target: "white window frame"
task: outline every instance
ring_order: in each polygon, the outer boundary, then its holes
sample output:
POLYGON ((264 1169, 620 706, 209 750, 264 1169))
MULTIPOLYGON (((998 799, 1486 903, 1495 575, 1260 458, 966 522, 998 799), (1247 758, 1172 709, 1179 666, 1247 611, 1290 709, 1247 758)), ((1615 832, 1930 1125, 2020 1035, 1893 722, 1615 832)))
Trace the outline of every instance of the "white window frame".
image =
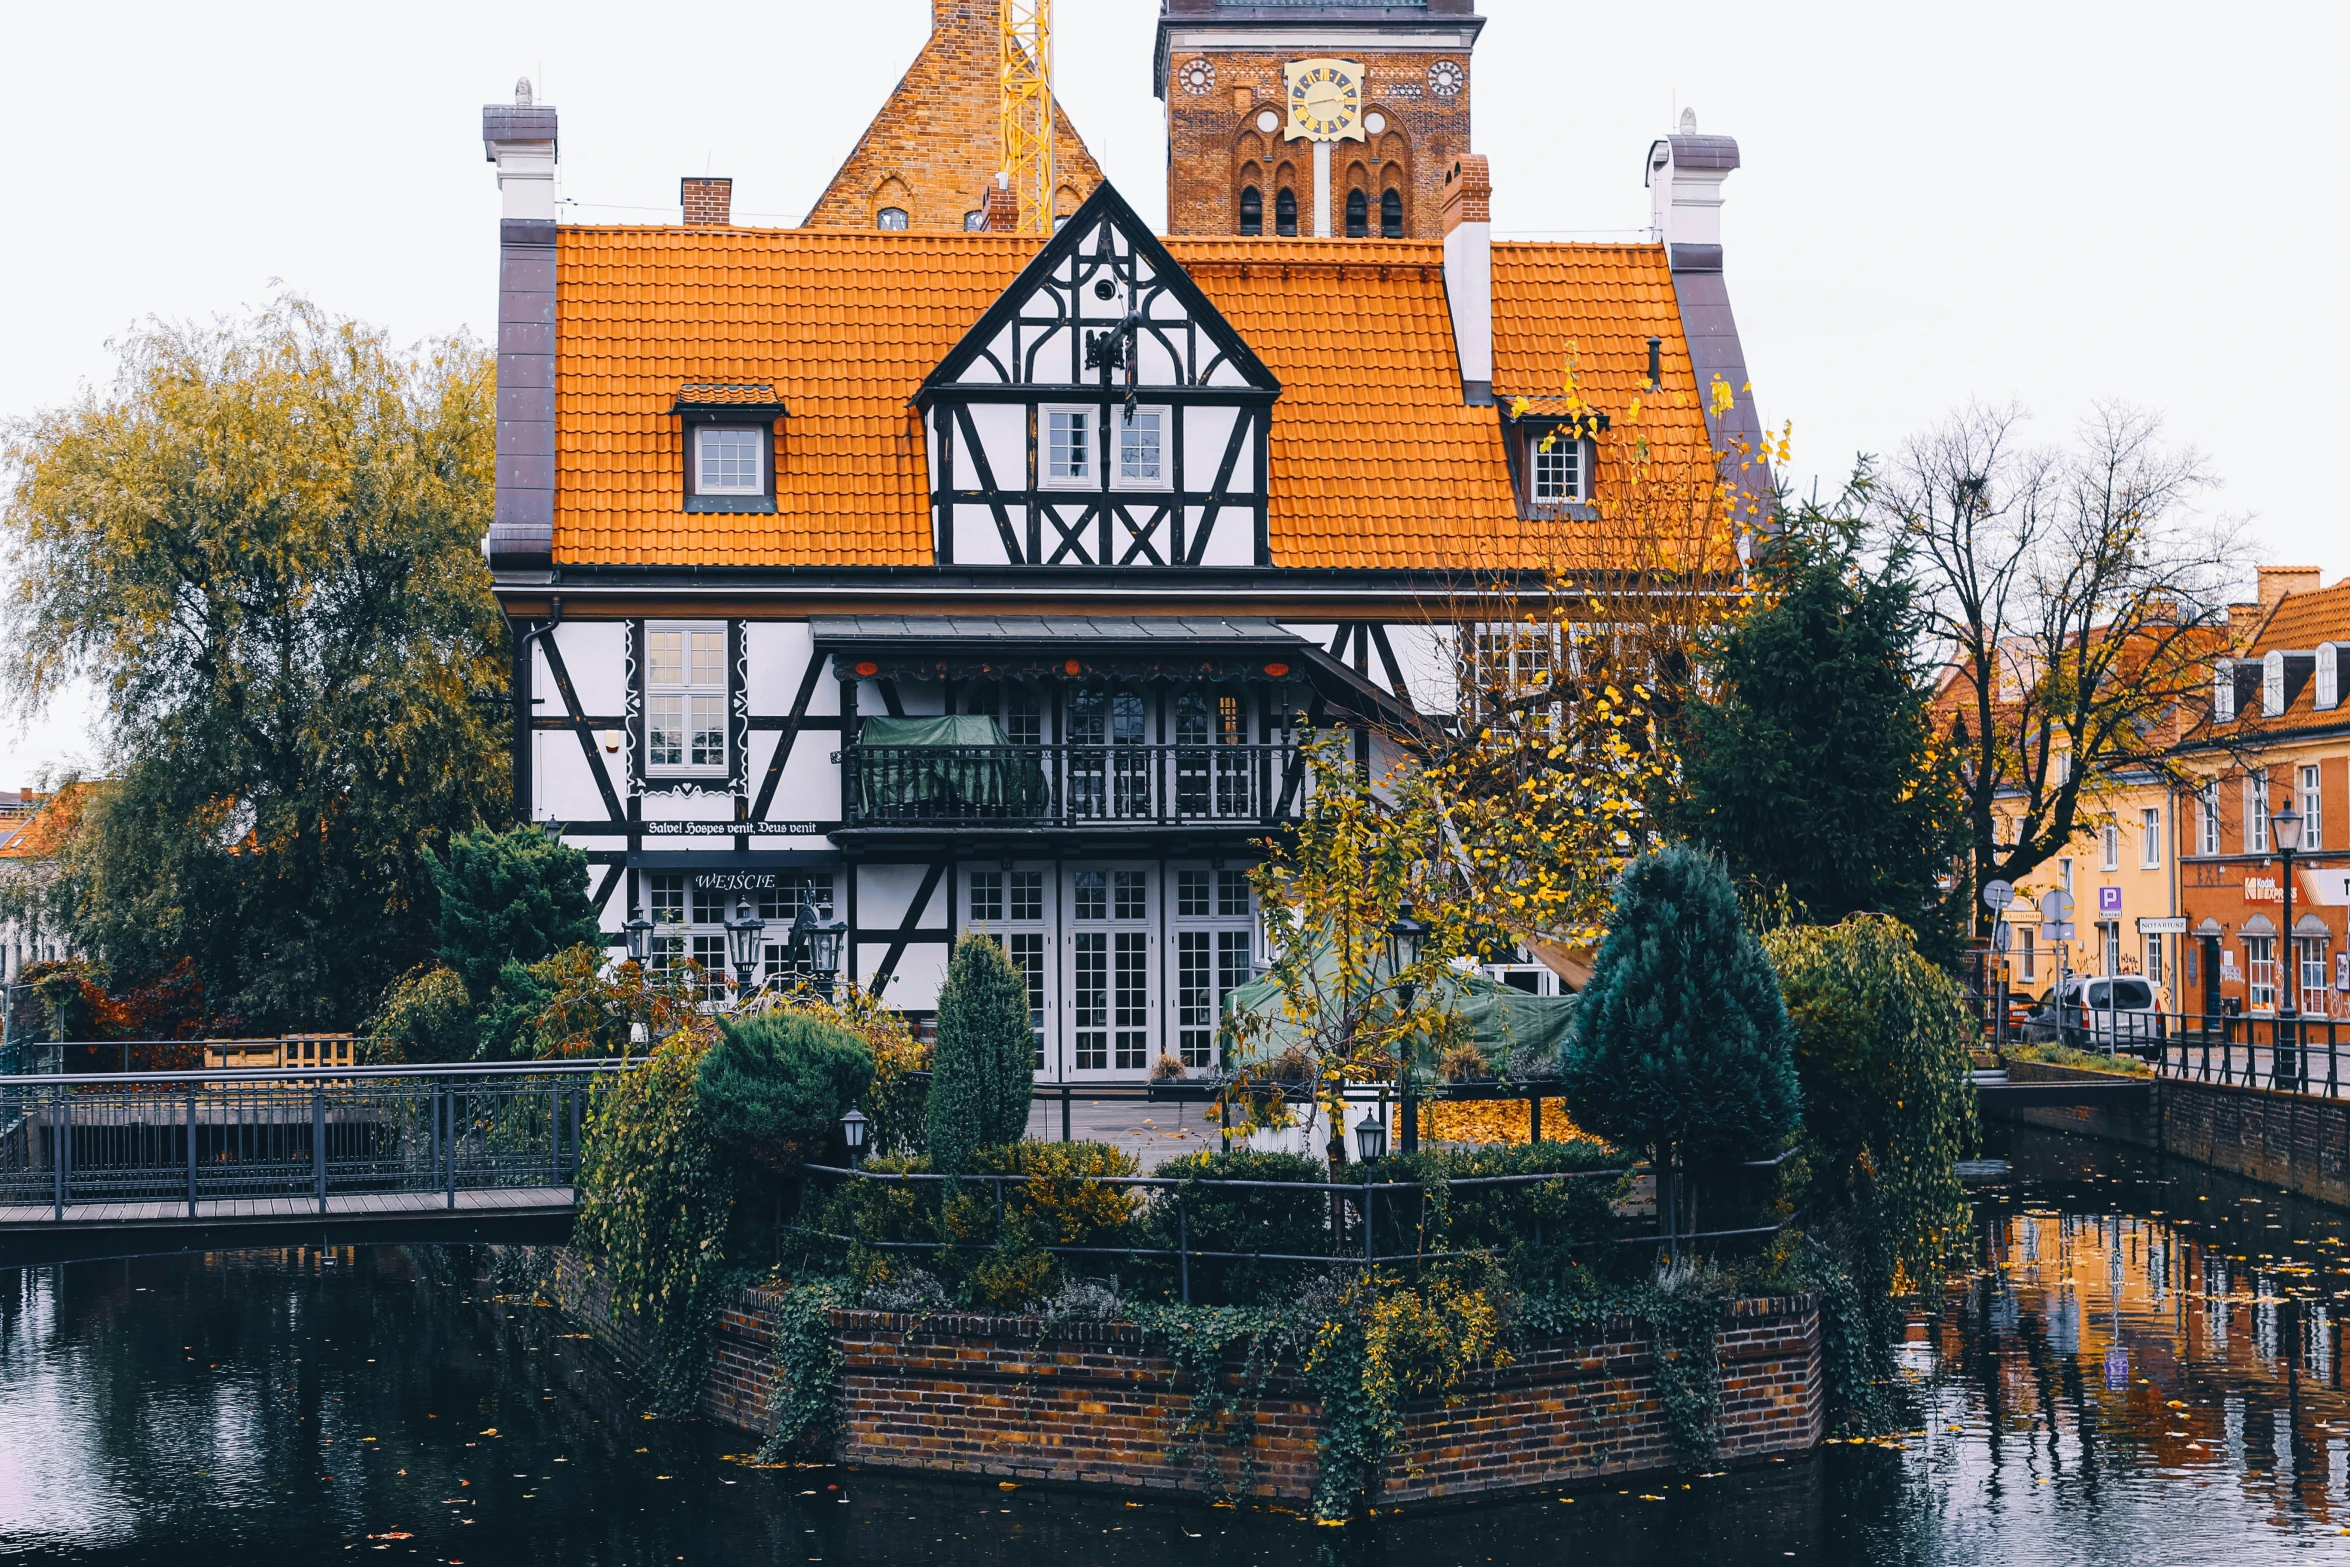
POLYGON ((2207 783, 2198 792, 2197 799, 2199 810, 2199 853, 2208 856, 2215 856, 2221 853, 2221 835, 2219 785, 2216 780, 2207 783))
POLYGON ((2162 810, 2151 807, 2141 809, 2141 851, 2139 866, 2143 869, 2158 869, 2162 863, 2162 810))
POLYGON ((2059 885, 2068 893, 2074 892, 2074 860, 2070 857, 2060 857, 2058 862, 2059 885))
POLYGON ((1121 491, 1165 492, 1173 490, 1172 465, 1174 422, 1172 407, 1163 405, 1138 405, 1134 411, 1136 425, 1128 425, 1123 408, 1113 408, 1105 414, 1113 455, 1110 465, 1111 488, 1121 491), (1138 428, 1146 416, 1155 419, 1159 437, 1158 476, 1154 478, 1129 478, 1126 472, 1125 438, 1128 430, 1138 428))
POLYGON ((2313 705, 2319 710, 2330 710, 2340 705, 2342 681, 2342 657, 2346 644, 2326 641, 2318 647, 2315 675, 2316 693, 2313 705))
POLYGON ((2243 954, 2247 993, 2246 1007, 2248 1011, 2263 1014, 2272 1013, 2276 1006, 2280 977, 2277 970, 2276 947, 2277 936, 2243 935, 2239 939, 2243 954))
POLYGON ((2306 998, 2315 993, 2321 996, 2327 987, 2327 977, 2330 966, 2329 952, 2330 936, 2296 935, 2291 941, 2293 959, 2299 965, 2295 975, 2297 1006, 2307 1009, 2306 998))
POLYGON ((2242 838, 2244 852, 2250 854, 2265 854, 2269 852, 2269 780, 2264 772, 2249 774, 2244 781, 2245 814, 2242 838))
POLYGON ((2284 657, 2282 651, 2272 651, 2262 660, 2262 716, 2267 717, 2281 716, 2285 709, 2285 674, 2284 657))
POLYGON ((1583 440, 1569 430, 1563 428, 1552 430, 1527 430, 1525 437, 1525 451, 1527 494, 1530 504, 1540 507, 1580 504, 1589 498, 1590 455, 1583 440), (1544 493, 1543 470, 1546 461, 1572 461, 1572 482, 1558 494, 1544 493), (1545 439, 1551 437, 1550 450, 1543 450, 1545 439))
POLYGON ((1103 410, 1098 404, 1040 404, 1038 411, 1036 472, 1039 487, 1045 489, 1081 491, 1098 491, 1104 488, 1102 474, 1097 470, 1102 459, 1098 432, 1103 410), (1054 470, 1053 423, 1059 416, 1076 416, 1084 419, 1086 433, 1082 446, 1085 472, 1056 474, 1054 470))
POLYGON ((2163 936, 2151 934, 2144 937, 2143 973, 2150 985, 2161 986, 2165 981, 2165 968, 2163 952, 2163 936))
POLYGON ((695 424, 690 428, 692 493, 698 496, 763 497, 769 493, 768 481, 772 459, 773 431, 756 424, 711 424, 695 424), (743 485, 713 485, 707 482, 705 443, 715 436, 739 436, 747 438, 751 447, 755 471, 750 482, 743 485))
POLYGON ((2303 818, 2302 845, 2304 851, 2315 851, 2323 848, 2323 802, 2322 777, 2318 763, 2298 765, 2299 794, 2298 807, 2303 818))
POLYGON ((645 692, 644 709, 646 776, 663 778, 729 777, 731 756, 726 621, 646 621, 644 641, 645 692), (680 761, 656 761, 653 746, 655 703, 670 700, 681 701, 680 761), (714 762, 695 762, 692 757, 695 711, 699 702, 715 699, 719 758, 714 762), (657 686, 654 682, 653 644, 657 634, 682 633, 680 648, 682 681, 657 686), (693 639, 696 634, 715 632, 718 644, 718 679, 714 682, 695 680, 693 639))
POLYGON ((2218 722, 2232 722, 2236 717, 2236 693, 2234 660, 2222 659, 2216 663, 2213 702, 2214 719, 2218 722))
POLYGON ((2117 871, 2120 867, 2120 844, 2118 823, 2108 822, 2101 825, 2099 829, 2100 857, 2100 869, 2106 871, 2117 871))

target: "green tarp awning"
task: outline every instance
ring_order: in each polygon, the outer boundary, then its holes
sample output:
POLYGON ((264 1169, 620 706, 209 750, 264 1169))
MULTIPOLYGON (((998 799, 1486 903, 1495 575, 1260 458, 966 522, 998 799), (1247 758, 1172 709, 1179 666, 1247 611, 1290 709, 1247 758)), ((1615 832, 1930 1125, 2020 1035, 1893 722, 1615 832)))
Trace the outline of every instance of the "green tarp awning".
MULTIPOLYGON (((1576 996, 1539 997, 1479 975, 1454 970, 1437 980, 1418 998, 1417 1006, 1455 1015, 1463 1021, 1495 1074, 1544 1078, 1555 1073, 1576 1005, 1576 996)), ((1228 1064, 1235 1067, 1267 1064, 1298 1039, 1302 1030, 1283 1016, 1282 994, 1276 981, 1269 975, 1232 990, 1227 997, 1227 1010, 1264 1018, 1263 1030, 1235 1050, 1228 1064)))
POLYGON ((893 815, 1000 817, 1040 809, 1046 798, 1045 778, 1036 755, 1014 746, 995 718, 983 714, 926 717, 866 717, 859 724, 858 790, 862 807, 868 814, 893 815))

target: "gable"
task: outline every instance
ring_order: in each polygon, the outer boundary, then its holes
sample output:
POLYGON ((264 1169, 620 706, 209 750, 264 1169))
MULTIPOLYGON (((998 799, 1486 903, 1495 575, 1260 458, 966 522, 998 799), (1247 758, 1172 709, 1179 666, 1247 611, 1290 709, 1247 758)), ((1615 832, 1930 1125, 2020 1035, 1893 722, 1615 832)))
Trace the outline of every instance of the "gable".
POLYGON ((1280 382, 1111 185, 1104 183, 1067 221, 923 383, 925 400, 951 389, 1112 387, 1159 391, 1200 388, 1278 395, 1280 382), (1119 350, 1114 364, 1101 349, 1105 341, 1119 350))
MULTIPOLYGON (((1001 165, 999 133, 999 48, 996 0, 933 0, 933 32, 803 221, 802 228, 874 230, 878 208, 892 205, 908 213, 907 230, 918 233, 964 233, 968 214, 981 208, 985 188, 1001 165)), ((1056 174, 1062 201, 1072 208, 1103 181, 1102 171, 1058 103, 1053 106, 1056 174)))

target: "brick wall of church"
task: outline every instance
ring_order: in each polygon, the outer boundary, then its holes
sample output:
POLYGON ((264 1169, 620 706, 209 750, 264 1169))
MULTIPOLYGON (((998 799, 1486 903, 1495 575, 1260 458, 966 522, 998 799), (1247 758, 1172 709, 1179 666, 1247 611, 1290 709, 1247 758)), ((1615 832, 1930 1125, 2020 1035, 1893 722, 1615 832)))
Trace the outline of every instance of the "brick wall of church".
MULTIPOLYGON (((909 213, 908 230, 916 232, 963 232, 967 213, 981 209, 984 190, 1000 166, 998 12, 991 0, 933 0, 933 34, 804 221, 807 227, 873 229, 878 209, 892 205, 909 213)), ((1061 211, 1075 207, 1102 182, 1102 170, 1056 105, 1055 147, 1061 211)))
MULTIPOLYGON (((1256 127, 1261 112, 1284 113, 1284 65, 1296 54, 1240 51, 1207 53, 1172 53, 1166 90, 1170 139, 1168 232, 1175 235, 1227 235, 1239 233, 1240 169, 1253 158, 1263 171, 1264 233, 1274 234, 1279 167, 1289 164, 1299 205, 1299 234, 1312 235, 1313 157, 1311 142, 1282 140, 1279 126, 1268 136, 1256 127), (1207 74, 1193 69, 1202 60, 1213 69, 1207 74)), ((1465 53, 1377 52, 1362 55, 1368 78, 1363 114, 1384 113, 1386 131, 1332 144, 1331 234, 1343 237, 1349 176, 1360 166, 1373 235, 1378 232, 1378 203, 1389 169, 1401 166, 1405 238, 1441 239, 1443 174, 1453 159, 1470 150, 1470 61, 1465 53), (1447 96, 1435 90, 1440 62, 1459 68, 1458 89, 1447 96)))

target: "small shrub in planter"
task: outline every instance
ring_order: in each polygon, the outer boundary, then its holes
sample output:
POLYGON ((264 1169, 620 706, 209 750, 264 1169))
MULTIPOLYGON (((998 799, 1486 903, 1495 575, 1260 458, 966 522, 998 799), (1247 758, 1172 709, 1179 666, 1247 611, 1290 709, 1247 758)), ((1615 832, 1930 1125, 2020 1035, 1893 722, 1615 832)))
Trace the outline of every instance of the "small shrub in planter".
MULTIPOLYGON (((1218 1180, 1314 1184, 1327 1180, 1327 1168, 1321 1161, 1300 1155, 1242 1150, 1190 1155, 1158 1166, 1155 1176, 1185 1181, 1183 1188, 1153 1188, 1137 1228, 1141 1245, 1175 1249, 1188 1223, 1189 1245, 1196 1250, 1314 1256, 1328 1252, 1328 1197, 1322 1191, 1215 1185, 1218 1180)), ((1266 1304, 1287 1299, 1314 1265, 1245 1257, 1191 1259, 1191 1298, 1195 1303, 1266 1304)), ((1182 1283, 1177 1258, 1137 1259, 1133 1269, 1137 1291, 1178 1299, 1182 1283)))

